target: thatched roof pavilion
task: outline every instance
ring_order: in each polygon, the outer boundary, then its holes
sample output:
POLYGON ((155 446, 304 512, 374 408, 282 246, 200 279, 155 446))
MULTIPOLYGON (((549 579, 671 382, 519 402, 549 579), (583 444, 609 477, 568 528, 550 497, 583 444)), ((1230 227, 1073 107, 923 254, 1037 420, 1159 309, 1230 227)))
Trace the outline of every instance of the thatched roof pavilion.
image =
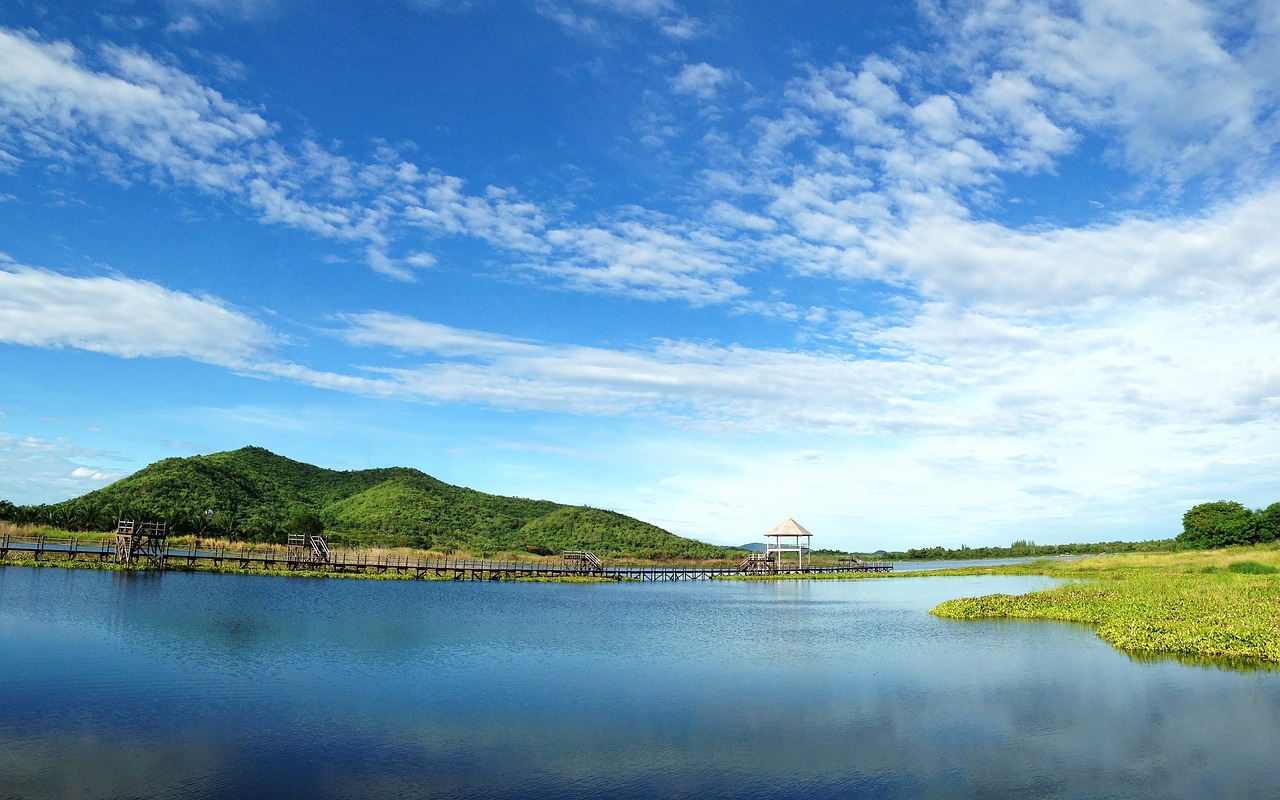
POLYGON ((766 560, 776 553, 776 566, 782 568, 782 553, 796 553, 798 557, 798 565, 802 570, 805 566, 806 555, 811 548, 811 542, 812 534, 792 518, 787 518, 764 534, 766 547, 766 560))

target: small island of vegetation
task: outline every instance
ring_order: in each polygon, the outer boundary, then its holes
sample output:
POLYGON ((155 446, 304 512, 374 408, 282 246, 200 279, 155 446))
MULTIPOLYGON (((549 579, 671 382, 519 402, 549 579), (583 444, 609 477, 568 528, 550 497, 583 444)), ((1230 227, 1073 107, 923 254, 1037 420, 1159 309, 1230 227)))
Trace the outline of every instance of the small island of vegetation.
POLYGON ((1280 509, 1280 502, 1254 512, 1237 502, 1222 501, 1197 505, 1184 514, 1184 529, 1166 552, 1132 554, 1075 561, 1045 561, 976 569, 949 570, 939 574, 1033 574, 1072 579, 1069 583, 1049 590, 1017 596, 1000 594, 948 601, 933 609, 934 615, 954 619, 1020 619, 1076 622, 1095 626, 1099 637, 1127 652, 1280 664, 1280 509))

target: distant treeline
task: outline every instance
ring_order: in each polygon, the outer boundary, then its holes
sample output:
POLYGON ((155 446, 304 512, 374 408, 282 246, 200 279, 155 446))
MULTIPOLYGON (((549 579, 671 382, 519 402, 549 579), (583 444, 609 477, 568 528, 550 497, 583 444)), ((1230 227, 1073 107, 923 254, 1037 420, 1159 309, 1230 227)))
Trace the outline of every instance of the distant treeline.
POLYGON ((1177 542, 1185 546, 1197 548, 1211 548, 1272 542, 1280 539, 1280 503, 1274 503, 1265 509, 1251 510, 1236 501, 1218 501, 1196 505, 1183 515, 1183 531, 1177 538, 1177 542))
POLYGON ((1173 539, 1133 542, 1119 541, 1095 543, 1077 543, 1054 545, 1040 545, 1028 540, 1017 540, 1007 547, 993 546, 971 548, 963 545, 959 548, 945 548, 940 546, 928 548, 912 548, 905 551, 876 554, 870 557, 885 560, 960 560, 1034 557, 1049 557, 1064 555, 1104 554, 1163 551, 1175 548, 1173 539))

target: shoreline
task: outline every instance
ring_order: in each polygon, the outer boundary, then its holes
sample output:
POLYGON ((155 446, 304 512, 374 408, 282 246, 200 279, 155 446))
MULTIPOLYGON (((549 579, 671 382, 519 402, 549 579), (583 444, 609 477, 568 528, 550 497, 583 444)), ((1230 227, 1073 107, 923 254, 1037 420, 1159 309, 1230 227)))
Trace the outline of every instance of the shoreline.
MULTIPOLYGON (((302 568, 292 569, 267 569, 229 565, 198 564, 194 565, 179 564, 160 570, 150 569, 141 564, 123 564, 112 561, 92 561, 61 557, 47 553, 45 558, 15 558, 11 556, 0 561, 0 568, 16 567, 91 570, 144 574, 160 574, 164 572, 219 574, 293 578, 371 580, 392 581, 432 581, 449 582, 463 580, 453 577, 392 572, 338 571, 302 568)), ((611 583, 626 582, 613 579, 580 575, 556 576, 517 576, 487 579, 508 582, 539 583, 611 583)))

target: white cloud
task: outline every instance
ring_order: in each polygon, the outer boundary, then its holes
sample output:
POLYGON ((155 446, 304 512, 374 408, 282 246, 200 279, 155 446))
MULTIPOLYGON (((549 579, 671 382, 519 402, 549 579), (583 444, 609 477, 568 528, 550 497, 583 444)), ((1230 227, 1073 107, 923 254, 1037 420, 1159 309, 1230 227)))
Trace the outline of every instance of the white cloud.
POLYGON ((928 298, 1027 315, 1052 315, 1153 296, 1176 300, 1206 282, 1270 286, 1277 241, 1266 216, 1279 197, 1273 166, 1263 167, 1280 138, 1280 96, 1274 63, 1245 76, 1270 39, 1264 12, 1231 16, 1172 0, 1169 17, 1145 26, 1150 9, 1131 3, 1083 3, 1077 13, 1055 5, 982 2, 933 13, 944 45, 939 50, 959 72, 950 92, 936 91, 937 63, 922 67, 922 57, 869 57, 853 68, 842 65, 813 69, 789 88, 786 107, 758 123, 739 168, 722 170, 708 187, 734 192, 734 204, 720 198, 710 203, 707 219, 754 241, 753 250, 801 274, 829 274, 853 281, 878 280, 928 298), (1201 210, 1115 214, 1087 224, 1009 227, 989 218, 1009 175, 1035 176, 1051 193, 1059 169, 1070 171, 1074 148, 1087 138, 1117 141, 1137 191, 1159 180, 1176 190, 1195 176, 1205 176, 1208 200, 1201 210), (974 73, 974 63, 991 63, 991 74, 974 73), (764 215, 734 212, 761 203, 764 215), (1240 181, 1222 186, 1223 175, 1240 181))
POLYGON ((216 365, 234 366, 275 346, 278 338, 265 326, 213 299, 172 291, 153 283, 118 277, 95 277, 77 278, 15 264, 0 267, 0 342, 43 348, 68 347, 120 357, 181 357, 216 365))
POLYGON ((0 429, 0 498, 17 503, 58 502, 84 493, 95 486, 85 484, 105 483, 118 478, 119 474, 112 470, 84 466, 89 463, 122 461, 117 454, 77 445, 67 440, 19 435, 0 429))
POLYGON ((522 198, 514 190, 488 186, 483 196, 469 195, 462 190, 464 184, 461 179, 436 172, 432 172, 413 181, 411 198, 404 211, 405 217, 412 223, 447 234, 464 234, 485 240, 496 246, 523 252, 537 252, 547 249, 540 236, 548 224, 546 215, 537 205, 522 198))
POLYGON ((997 78, 1033 85, 1044 110, 1068 123, 1115 135, 1114 155, 1131 169, 1176 184, 1202 174, 1228 173, 1251 178, 1280 138, 1280 122, 1273 111, 1280 96, 1280 62, 1275 57, 1275 12, 1266 5, 1204 4, 1186 0, 1165 0, 1155 12, 1150 4, 1131 0, 1088 0, 1067 7, 1044 2, 981 2, 957 8, 954 18, 938 10, 935 17, 961 65, 992 61, 997 78))
POLYGON ((1271 223, 1280 192, 1278 186, 1196 216, 1180 219, 1152 219, 1135 216, 1089 227, 1023 231, 943 215, 917 218, 900 230, 886 231, 867 246, 884 263, 893 264, 928 295, 1045 314, 1116 300, 1159 297, 1174 300, 1199 293, 1203 284, 1251 287, 1260 292, 1274 292, 1280 260, 1280 234, 1271 223))
POLYGON ((617 12, 643 17, 656 18, 670 13, 676 9, 676 4, 670 0, 584 0, 587 4, 617 12))
POLYGON ((114 153, 127 153, 149 167, 162 169, 179 180, 191 181, 211 189, 230 190, 241 173, 227 156, 229 149, 264 136, 272 129, 260 115, 225 100, 219 93, 197 84, 192 78, 136 52, 113 47, 103 48, 103 58, 116 74, 93 72, 78 63, 79 54, 68 45, 43 43, 0 28, 0 105, 6 112, 0 123, 7 139, 16 140, 43 156, 70 159, 85 152, 106 166, 114 153))
POLYGON ((165 4, 181 19, 186 17, 193 11, 233 20, 252 20, 276 12, 279 0, 165 0, 165 4))
POLYGON ((475 237, 503 247, 534 251, 542 247, 535 236, 546 223, 539 208, 510 191, 491 187, 482 195, 465 195, 460 178, 421 171, 386 149, 364 164, 303 139, 292 152, 276 140, 277 129, 255 110, 236 103, 176 68, 138 51, 107 46, 100 49, 101 70, 89 68, 84 55, 68 44, 42 42, 24 34, 0 29, 0 143, 13 152, 0 151, 0 159, 37 158, 89 164, 114 180, 188 185, 245 203, 263 222, 286 225, 359 247, 373 269, 403 280, 432 257, 419 248, 402 259, 391 254, 390 245, 411 229, 475 237))
POLYGON ((724 223, 730 227, 758 233, 768 233, 778 226, 775 220, 766 216, 746 211, 722 200, 717 200, 712 205, 707 215, 711 221, 724 223))
POLYGON ((832 353, 777 351, 664 340, 645 350, 615 350, 578 346, 554 346, 475 331, 467 331, 387 313, 343 315, 347 328, 336 332, 351 343, 369 347, 386 347, 432 359, 416 367, 365 367, 369 373, 385 376, 402 397, 451 402, 479 402, 502 408, 536 409, 583 414, 659 413, 674 418, 688 416, 708 424, 757 429, 816 428, 867 431, 878 425, 900 425, 912 395, 945 391, 939 367, 925 363, 861 360, 832 353))
POLYGON ((703 101, 709 101, 714 99, 721 85, 729 79, 729 74, 724 70, 714 67, 704 62, 697 64, 685 65, 679 73, 671 79, 671 84, 674 91, 680 94, 692 95, 703 101))
POLYGON ((167 25, 165 29, 167 33, 183 35, 190 35, 198 33, 204 28, 199 18, 191 14, 181 14, 174 19, 167 25))
POLYGON ((603 44, 609 43, 611 39, 600 14, 615 18, 634 19, 650 23, 668 38, 683 42, 696 37, 705 29, 701 21, 684 13, 678 4, 669 0, 538 0, 536 7, 539 13, 556 23, 571 34, 587 36, 603 44))
MULTIPOLYGON (((175 68, 136 51, 103 48, 103 62, 112 71, 92 72, 74 48, 0 30, 0 111, 0 139, 39 157, 75 162, 86 159, 117 180, 144 174, 239 199, 267 223, 285 225, 353 246, 373 270, 399 280, 413 280, 418 270, 434 265, 437 257, 406 238, 469 236, 518 257, 518 262, 539 275, 557 277, 573 288, 650 298, 681 299, 697 304, 725 302, 745 292, 731 277, 735 269, 717 242, 697 239, 698 232, 624 221, 597 227, 565 223, 514 189, 489 185, 480 193, 468 193, 463 179, 410 164, 385 147, 363 164, 304 139, 292 153, 276 140, 276 129, 257 112, 234 103, 175 68)), ((660 9, 642 4, 621 9, 637 15, 660 9)))
POLYGON ((734 279, 743 268, 731 257, 729 245, 704 232, 690 232, 660 221, 624 219, 597 227, 570 227, 548 231, 545 239, 555 250, 549 258, 537 264, 536 269, 558 277, 578 290, 614 293, 649 299, 676 299, 699 305, 723 303, 746 295, 749 291, 734 279))
POLYGON ((116 481, 123 477, 122 473, 114 472, 110 472, 84 467, 78 467, 71 472, 71 478, 104 485, 116 481))
POLYGON ((705 32, 705 26, 702 21, 696 18, 687 16, 672 16, 664 19, 660 22, 660 30, 666 35, 672 39, 679 41, 691 40, 700 36, 705 32))
POLYGON ((464 330, 381 311, 361 314, 342 314, 338 319, 351 325, 338 334, 351 343, 366 346, 390 346, 407 353, 432 353, 448 357, 510 355, 541 352, 542 348, 536 344, 480 331, 464 330))

